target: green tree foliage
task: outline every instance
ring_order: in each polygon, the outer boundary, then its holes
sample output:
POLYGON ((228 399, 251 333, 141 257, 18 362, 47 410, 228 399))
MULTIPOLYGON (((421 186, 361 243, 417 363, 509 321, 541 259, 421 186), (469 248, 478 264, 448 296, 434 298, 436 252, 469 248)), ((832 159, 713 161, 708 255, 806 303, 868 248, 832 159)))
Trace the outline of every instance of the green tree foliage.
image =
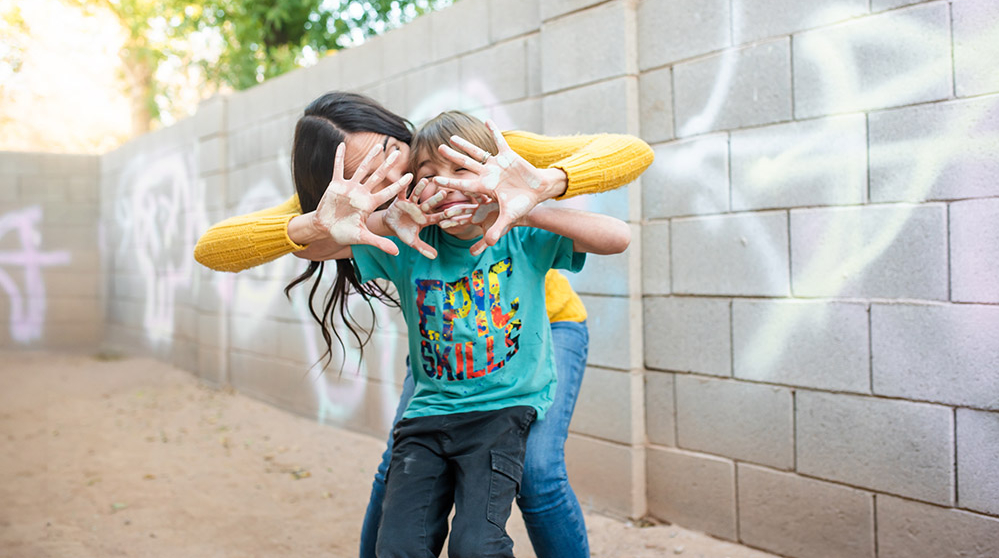
POLYGON ((401 25, 422 14, 451 4, 452 0, 62 0, 86 10, 110 9, 117 17, 129 35, 121 55, 133 96, 133 118, 144 122, 144 130, 152 120, 161 120, 161 112, 170 105, 170 89, 161 74, 165 66, 181 72, 199 68, 207 94, 224 88, 245 89, 295 68, 307 65, 332 51, 358 44, 367 37, 401 25))

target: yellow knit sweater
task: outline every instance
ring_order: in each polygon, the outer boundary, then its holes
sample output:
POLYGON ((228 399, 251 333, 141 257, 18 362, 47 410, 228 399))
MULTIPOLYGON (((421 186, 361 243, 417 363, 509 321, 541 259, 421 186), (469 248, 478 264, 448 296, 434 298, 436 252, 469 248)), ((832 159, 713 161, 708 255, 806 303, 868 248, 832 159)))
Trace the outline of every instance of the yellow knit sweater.
MULTIPOLYGON (((504 137, 512 149, 537 168, 560 168, 568 176, 568 187, 561 199, 583 194, 612 190, 633 181, 652 163, 654 153, 644 141, 629 135, 607 134, 548 137, 521 131, 504 132, 504 137)), ((305 248, 292 241, 287 234, 288 222, 302 211, 296 194, 282 204, 255 212, 229 218, 210 227, 199 240, 194 251, 194 257, 201 264, 218 271, 238 272, 305 248)), ((582 321, 587 317, 585 308, 565 277, 552 269, 546 276, 546 305, 550 321, 582 321)))

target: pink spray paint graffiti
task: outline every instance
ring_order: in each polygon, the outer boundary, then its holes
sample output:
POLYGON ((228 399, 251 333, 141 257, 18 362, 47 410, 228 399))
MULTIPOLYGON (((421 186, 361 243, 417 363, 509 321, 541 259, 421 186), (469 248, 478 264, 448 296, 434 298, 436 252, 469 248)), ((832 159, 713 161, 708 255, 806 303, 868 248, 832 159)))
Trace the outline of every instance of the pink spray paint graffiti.
POLYGON ((0 239, 4 238, 9 232, 17 235, 20 245, 20 249, 0 251, 0 284, 10 301, 10 314, 9 319, 11 336, 17 343, 27 343, 41 337, 44 327, 46 304, 46 294, 42 268, 45 267, 69 264, 71 257, 69 251, 41 251, 41 235, 36 226, 42 219, 42 208, 36 205, 20 210, 12 211, 0 217, 0 239), (23 293, 17 283, 5 269, 10 267, 23 269, 23 293))

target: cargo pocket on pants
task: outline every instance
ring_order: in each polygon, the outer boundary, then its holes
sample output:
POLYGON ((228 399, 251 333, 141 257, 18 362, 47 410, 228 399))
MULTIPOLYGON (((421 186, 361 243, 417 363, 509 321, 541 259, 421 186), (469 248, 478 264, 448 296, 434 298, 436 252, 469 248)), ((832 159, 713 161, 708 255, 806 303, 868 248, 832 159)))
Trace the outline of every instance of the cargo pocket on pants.
POLYGON ((490 452, 491 458, 491 468, 489 498, 487 513, 487 519, 496 526, 504 528, 507 520, 510 515, 513 501, 519 491, 523 470, 523 462, 499 451, 494 450, 490 452))

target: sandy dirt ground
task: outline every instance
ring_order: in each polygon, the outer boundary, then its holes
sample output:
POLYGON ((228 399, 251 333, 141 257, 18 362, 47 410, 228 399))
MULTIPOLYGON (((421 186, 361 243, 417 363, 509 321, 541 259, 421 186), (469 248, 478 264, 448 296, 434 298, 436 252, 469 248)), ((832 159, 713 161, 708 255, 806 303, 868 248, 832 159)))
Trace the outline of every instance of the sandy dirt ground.
MULTIPOLYGON (((223 557, 356 557, 360 525, 367 502, 371 478, 383 447, 383 441, 309 421, 241 395, 204 386, 188 373, 149 359, 104 360, 84 355, 0 352, 0 556, 5 558, 98 557, 218 558, 223 557)), ((682 555, 699 558, 765 558, 771 555, 670 525, 639 526, 588 512, 587 519, 592 556, 642 558, 682 555)), ((509 524, 518 557, 534 557, 516 508, 509 524)))

